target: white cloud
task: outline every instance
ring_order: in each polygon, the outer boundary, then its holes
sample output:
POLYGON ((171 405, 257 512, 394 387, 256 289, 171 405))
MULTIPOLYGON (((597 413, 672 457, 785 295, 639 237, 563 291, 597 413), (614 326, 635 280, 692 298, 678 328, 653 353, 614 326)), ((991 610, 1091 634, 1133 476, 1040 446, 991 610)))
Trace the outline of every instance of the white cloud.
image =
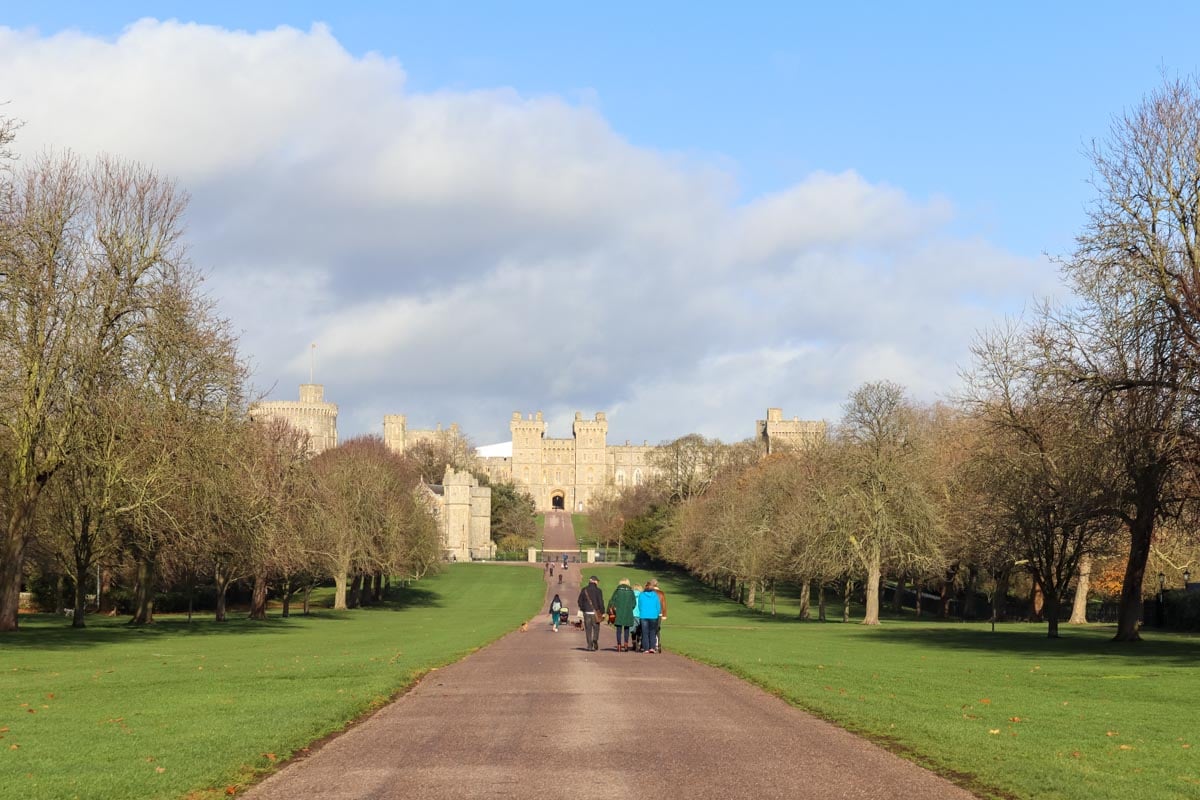
POLYGON ((727 169, 630 144, 593 108, 551 96, 527 97, 510 88, 422 93, 409 92, 400 62, 379 56, 354 57, 322 26, 251 33, 143 19, 112 41, 72 32, 46 36, 0 28, 0 98, 12 101, 5 110, 27 121, 18 143, 25 153, 49 146, 115 153, 151 163, 192 192, 190 237, 196 261, 211 271, 210 287, 243 335, 244 348, 258 367, 257 381, 285 398, 309 375, 309 342, 317 341, 317 375, 342 410, 342 434, 378 429, 383 413, 407 413, 413 425, 458 421, 481 443, 503 439, 511 411, 545 409, 554 435, 567 436, 573 411, 609 410, 612 439, 657 440, 692 431, 742 439, 769 404, 805 417, 836 417, 845 394, 861 380, 890 377, 928 399, 951 385, 974 331, 1053 285, 1053 268, 952 233, 954 210, 947 198, 919 199, 853 172, 815 174, 784 190, 737 206, 727 169))

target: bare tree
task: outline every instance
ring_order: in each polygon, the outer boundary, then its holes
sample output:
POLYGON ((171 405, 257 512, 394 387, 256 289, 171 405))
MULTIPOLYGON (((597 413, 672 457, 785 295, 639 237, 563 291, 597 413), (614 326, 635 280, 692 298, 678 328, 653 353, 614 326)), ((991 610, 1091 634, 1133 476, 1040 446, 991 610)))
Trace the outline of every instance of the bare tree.
POLYGON ((921 441, 911 405, 906 401, 902 387, 886 381, 864 384, 850 395, 840 428, 842 492, 836 515, 849 555, 866 576, 866 606, 863 624, 879 625, 879 594, 883 569, 902 570, 925 569, 941 560, 939 544, 942 519, 921 475, 921 441))
POLYGON ((0 374, 0 425, 6 429, 8 447, 1 451, 4 518, 0 525, 0 631, 16 629, 18 596, 25 552, 33 537, 32 517, 44 487, 69 456, 74 431, 104 380, 119 370, 128 340, 138 334, 157 286, 180 269, 182 254, 180 217, 186 201, 171 182, 144 168, 104 157, 88 167, 70 155, 41 157, 17 169, 0 194, 0 360, 6 367, 0 374))

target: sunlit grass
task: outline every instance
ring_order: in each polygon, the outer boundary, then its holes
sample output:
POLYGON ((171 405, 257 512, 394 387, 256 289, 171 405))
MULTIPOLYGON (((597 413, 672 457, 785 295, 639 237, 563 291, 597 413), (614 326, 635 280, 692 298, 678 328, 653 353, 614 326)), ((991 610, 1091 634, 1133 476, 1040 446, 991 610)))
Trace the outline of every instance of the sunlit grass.
POLYGON ((452 565, 442 574, 401 591, 387 606, 344 612, 321 610, 310 617, 273 618, 264 624, 239 619, 220 625, 198 617, 193 623, 168 616, 150 629, 129 629, 121 620, 89 617, 86 631, 70 630, 59 617, 22 618, 23 630, 0 641, 0 798, 43 799, 176 798, 192 790, 237 784, 392 697, 431 668, 451 662, 519 625, 538 611, 545 591, 540 570, 504 565, 452 565))
POLYGON ((596 542, 591 533, 590 526, 590 519, 588 515, 577 513, 572 513, 571 518, 577 544, 582 550, 596 545, 596 542))
MULTIPOLYGON (((927 766, 953 776, 983 796, 1084 800, 1200 798, 1200 741, 1193 704, 1200 681, 1200 638, 1149 632, 1146 641, 1132 646, 1111 643, 1112 628, 1063 626, 1060 640, 1047 640, 1044 625, 1002 624, 992 634, 987 625, 889 619, 875 629, 856 624, 801 622, 792 614, 774 617, 745 609, 683 576, 658 574, 670 606, 662 637, 666 649, 727 669, 818 715, 880 741, 927 766)), ((612 566, 609 572, 643 581, 653 573, 612 566)))

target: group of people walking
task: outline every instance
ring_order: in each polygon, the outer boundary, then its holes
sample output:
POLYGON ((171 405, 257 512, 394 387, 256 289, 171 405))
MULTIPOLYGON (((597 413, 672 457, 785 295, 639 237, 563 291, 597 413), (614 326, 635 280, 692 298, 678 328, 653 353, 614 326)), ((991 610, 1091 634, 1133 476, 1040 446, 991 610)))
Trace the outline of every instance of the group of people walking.
MULTIPOLYGON (((633 586, 628 578, 622 578, 606 604, 597 577, 593 575, 578 596, 577 609, 582 616, 588 651, 599 650, 599 632, 601 624, 606 620, 615 627, 617 652, 636 651, 648 653, 661 653, 661 622, 666 619, 667 609, 666 598, 655 579, 648 580, 643 587, 633 586)), ((561 621, 563 605, 559 595, 555 595, 550 605, 552 626, 556 632, 561 621)))

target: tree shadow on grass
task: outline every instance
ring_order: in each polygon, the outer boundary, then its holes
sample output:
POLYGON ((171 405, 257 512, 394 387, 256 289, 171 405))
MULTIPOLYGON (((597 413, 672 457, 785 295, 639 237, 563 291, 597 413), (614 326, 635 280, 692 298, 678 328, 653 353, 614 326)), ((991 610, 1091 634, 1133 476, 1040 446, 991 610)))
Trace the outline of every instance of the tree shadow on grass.
POLYGON ((1140 642, 1122 643, 1110 641, 1116 626, 1091 626, 1085 629, 1060 628, 1060 638, 1048 639, 1044 625, 1015 624, 998 626, 994 634, 986 623, 950 626, 899 624, 890 626, 885 623, 869 632, 870 636, 882 642, 938 649, 957 650, 1035 657, 1070 656, 1143 667, 1156 663, 1170 663, 1174 665, 1189 665, 1200 661, 1200 638, 1175 634, 1142 632, 1147 638, 1140 642))
POLYGON ((78 629, 71 627, 70 620, 51 614, 22 615, 18 632, 0 634, 0 652, 20 650, 77 650, 103 645, 168 639, 270 634, 285 635, 299 629, 298 623, 311 620, 321 624, 349 621, 355 614, 403 611, 418 608, 443 607, 443 602, 437 592, 423 587, 405 587, 391 590, 385 603, 340 612, 318 607, 307 616, 294 611, 288 619, 272 613, 265 621, 253 621, 246 618, 243 612, 232 612, 227 622, 217 623, 210 613, 195 615, 190 623, 182 615, 170 614, 158 615, 154 624, 146 626, 130 626, 124 617, 88 616, 86 628, 78 629))
MULTIPOLYGON (((1156 662, 1179 664, 1200 663, 1200 636, 1143 630, 1144 641, 1131 643, 1111 642, 1116 627, 1094 625, 1082 628, 1061 624, 1059 639, 1048 639, 1045 624, 1001 623, 993 633, 988 622, 964 622, 933 617, 890 617, 885 614, 879 627, 860 628, 861 633, 884 643, 910 645, 934 649, 965 650, 1034 657, 1061 655, 1105 659, 1144 666, 1156 662)), ((796 626, 797 635, 818 622, 798 619, 794 614, 770 614, 761 610, 748 608, 729 598, 719 590, 698 581, 686 573, 664 570, 660 580, 667 592, 706 606, 705 615, 714 619, 729 620, 757 627, 796 626)), ((829 624, 841 624, 841 598, 829 605, 829 624)), ((852 605, 851 625, 858 626, 863 609, 852 605)), ((811 613, 816 614, 815 603, 811 613)))

